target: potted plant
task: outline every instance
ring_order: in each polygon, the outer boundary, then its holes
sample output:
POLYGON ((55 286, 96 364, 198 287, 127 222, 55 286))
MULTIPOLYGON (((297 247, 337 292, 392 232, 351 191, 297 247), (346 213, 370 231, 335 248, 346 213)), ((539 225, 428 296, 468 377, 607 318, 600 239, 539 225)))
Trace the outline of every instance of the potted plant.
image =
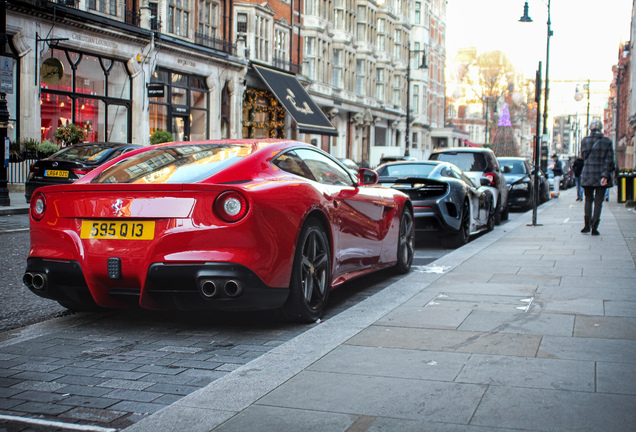
POLYGON ((12 163, 18 163, 24 161, 24 151, 21 145, 20 141, 13 141, 10 143, 9 158, 9 162, 12 163))
POLYGON ((169 132, 161 129, 157 129, 150 137, 150 144, 154 145, 167 142, 171 142, 175 140, 174 139, 173 135, 169 132))
POLYGON ((87 131, 83 128, 82 128, 72 123, 64 126, 60 126, 54 133, 54 136, 56 140, 60 142, 63 146, 67 146, 76 144, 82 142, 86 139, 87 135, 87 131))
POLYGON ((45 140, 38 145, 37 150, 37 154, 39 158, 45 158, 50 156, 60 150, 60 146, 53 142, 49 140, 45 140))
POLYGON ((39 144, 39 142, 33 139, 29 138, 28 139, 24 139, 20 141, 20 145, 22 149, 25 159, 37 159, 37 147, 39 144))

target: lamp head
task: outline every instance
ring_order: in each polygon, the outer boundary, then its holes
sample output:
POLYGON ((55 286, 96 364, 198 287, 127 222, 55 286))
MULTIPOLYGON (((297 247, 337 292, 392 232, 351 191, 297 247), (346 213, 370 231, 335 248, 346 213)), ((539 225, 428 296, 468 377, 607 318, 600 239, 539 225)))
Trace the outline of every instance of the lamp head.
POLYGON ((529 6, 527 1, 526 0, 524 7, 524 11, 523 15, 519 20, 519 22, 533 22, 533 20, 528 16, 528 12, 529 6))

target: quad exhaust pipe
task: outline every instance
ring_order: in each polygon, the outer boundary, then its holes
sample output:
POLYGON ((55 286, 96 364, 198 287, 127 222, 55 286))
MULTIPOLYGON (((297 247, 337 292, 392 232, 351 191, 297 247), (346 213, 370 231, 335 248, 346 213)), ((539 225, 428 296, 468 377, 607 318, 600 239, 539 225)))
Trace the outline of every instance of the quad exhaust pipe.
POLYGON ((42 291, 46 289, 47 285, 47 278, 45 273, 33 272, 26 272, 23 277, 23 282, 28 288, 37 290, 42 291))
POLYGON ((218 298, 223 292, 227 297, 234 298, 239 297, 243 291, 242 286, 237 280, 231 280, 221 281, 210 279, 204 279, 199 281, 199 291, 204 298, 218 298))

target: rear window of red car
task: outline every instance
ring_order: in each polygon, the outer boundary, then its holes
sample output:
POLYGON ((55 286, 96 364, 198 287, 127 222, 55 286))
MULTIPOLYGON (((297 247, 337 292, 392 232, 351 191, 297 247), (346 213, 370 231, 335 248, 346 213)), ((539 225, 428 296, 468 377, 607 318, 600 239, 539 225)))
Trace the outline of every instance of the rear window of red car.
POLYGON ((90 183, 191 183, 203 180, 232 165, 250 154, 252 150, 252 146, 246 146, 227 144, 194 144, 192 145, 164 146, 156 147, 144 152, 125 158, 118 163, 106 169, 94 178, 90 183))

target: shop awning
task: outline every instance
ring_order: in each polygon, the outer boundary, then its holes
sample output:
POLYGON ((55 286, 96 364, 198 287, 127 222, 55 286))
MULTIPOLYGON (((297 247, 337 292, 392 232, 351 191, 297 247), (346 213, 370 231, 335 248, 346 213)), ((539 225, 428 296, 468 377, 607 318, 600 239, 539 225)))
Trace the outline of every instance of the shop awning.
POLYGON ((295 75, 279 71, 259 65, 252 64, 253 68, 289 114, 293 117, 298 126, 298 130, 303 133, 326 135, 337 135, 338 133, 336 129, 300 83, 295 75))

